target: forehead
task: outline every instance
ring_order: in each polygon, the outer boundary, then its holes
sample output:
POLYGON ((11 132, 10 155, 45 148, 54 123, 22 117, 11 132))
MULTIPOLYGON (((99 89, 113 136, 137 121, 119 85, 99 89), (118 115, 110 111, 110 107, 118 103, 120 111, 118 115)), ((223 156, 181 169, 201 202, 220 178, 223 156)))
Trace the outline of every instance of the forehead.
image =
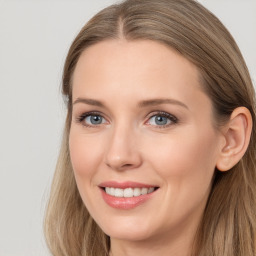
POLYGON ((175 97, 185 101, 187 97, 196 96, 191 94, 202 93, 200 82, 200 74, 196 66, 172 49, 158 42, 147 40, 136 41, 116 40, 108 40, 96 44, 89 47, 81 54, 74 72, 73 79, 73 94, 74 98, 83 96, 104 98, 109 97, 113 99, 116 97, 120 99, 127 99, 130 95, 133 100, 140 97, 163 97, 168 95, 175 98, 175 97))
POLYGON ((135 67, 139 66, 147 71, 151 71, 153 69, 154 71, 167 70, 170 72, 172 70, 176 73, 178 69, 181 71, 186 71, 186 74, 191 75, 196 79, 199 73, 196 66, 194 65, 184 57, 171 48, 159 42, 148 40, 143 40, 129 41, 122 39, 116 40, 107 40, 94 44, 83 51, 76 66, 74 77, 79 71, 86 72, 85 68, 92 70, 104 67, 104 70, 108 71, 107 68, 118 71, 121 70, 119 69, 130 71, 136 76, 136 71, 135 67), (122 64, 118 70, 116 64, 122 64))

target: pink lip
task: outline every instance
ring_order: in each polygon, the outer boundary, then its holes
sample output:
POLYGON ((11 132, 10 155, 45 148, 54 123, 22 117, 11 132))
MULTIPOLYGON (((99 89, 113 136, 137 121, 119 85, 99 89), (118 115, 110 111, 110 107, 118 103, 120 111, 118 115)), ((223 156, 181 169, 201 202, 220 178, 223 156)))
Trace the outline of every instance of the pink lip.
POLYGON ((113 181, 107 181, 109 182, 104 182, 99 185, 100 189, 101 189, 101 193, 104 200, 108 205, 114 208, 121 209, 125 210, 132 209, 144 203, 154 196, 155 192, 155 191, 149 194, 142 195, 135 197, 126 198, 122 197, 115 197, 108 194, 101 188, 109 187, 125 189, 126 188, 141 188, 145 187, 148 188, 152 187, 156 187, 157 186, 133 182, 129 182, 131 181, 121 183, 113 181))
POLYGON ((154 187, 158 187, 155 185, 143 184, 141 183, 129 181, 125 182, 108 181, 106 182, 104 182, 100 184, 99 183, 99 187, 109 187, 125 189, 126 188, 143 188, 143 187, 147 188, 154 187))

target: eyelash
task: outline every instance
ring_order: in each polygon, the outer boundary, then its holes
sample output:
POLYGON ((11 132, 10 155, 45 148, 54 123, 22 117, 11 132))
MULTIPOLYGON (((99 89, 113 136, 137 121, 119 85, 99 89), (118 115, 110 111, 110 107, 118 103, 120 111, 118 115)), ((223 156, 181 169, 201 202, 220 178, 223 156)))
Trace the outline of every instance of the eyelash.
POLYGON ((160 111, 156 111, 152 113, 151 113, 149 117, 148 116, 148 121, 146 122, 147 124, 152 117, 156 117, 157 116, 166 118, 170 120, 170 123, 165 125, 153 125, 159 129, 167 128, 174 125, 178 124, 179 121, 178 118, 173 115, 166 112, 160 111))
POLYGON ((83 121, 89 116, 99 116, 105 119, 101 114, 102 113, 96 112, 86 112, 88 113, 84 113, 77 118, 76 120, 77 122, 82 124, 82 125, 87 127, 92 128, 99 126, 100 125, 89 125, 84 122, 83 121))
MULTIPOLYGON (((169 126, 178 124, 179 120, 173 115, 166 112, 160 111, 156 111, 152 113, 149 116, 146 123, 148 123, 151 118, 157 116, 163 117, 169 119, 171 123, 164 125, 152 125, 160 129, 161 129, 169 127, 169 126)), ((93 128, 100 126, 102 124, 96 125, 90 125, 85 123, 84 120, 89 116, 98 116, 104 118, 102 119, 106 119, 102 116, 102 114, 98 112, 86 112, 88 113, 84 113, 77 118, 76 117, 76 121, 86 127, 93 128)))

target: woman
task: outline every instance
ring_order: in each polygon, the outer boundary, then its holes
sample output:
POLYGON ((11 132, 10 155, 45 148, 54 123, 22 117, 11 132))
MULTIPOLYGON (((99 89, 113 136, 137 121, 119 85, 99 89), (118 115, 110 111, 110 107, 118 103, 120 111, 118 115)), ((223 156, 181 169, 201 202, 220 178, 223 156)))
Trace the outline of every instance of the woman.
POLYGON ((108 7, 91 19, 82 29, 71 46, 65 64, 63 78, 63 94, 66 98, 68 111, 60 156, 53 182, 45 223, 45 230, 49 248, 54 256, 67 255, 71 256, 86 255, 150 255, 251 256, 256 255, 255 162, 255 102, 253 86, 246 65, 236 44, 229 33, 216 17, 198 3, 191 0, 128 0, 122 3, 108 7))

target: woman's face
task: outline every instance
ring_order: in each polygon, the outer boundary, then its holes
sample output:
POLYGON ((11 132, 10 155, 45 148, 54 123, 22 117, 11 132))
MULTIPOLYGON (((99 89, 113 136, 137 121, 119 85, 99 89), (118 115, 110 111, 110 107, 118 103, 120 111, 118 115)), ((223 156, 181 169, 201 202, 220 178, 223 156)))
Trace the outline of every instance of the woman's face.
POLYGON ((73 109, 69 143, 72 164, 78 188, 84 203, 91 215, 107 235, 114 239, 138 241, 159 237, 175 237, 194 232, 198 224, 207 200, 215 167, 224 138, 214 127, 213 112, 210 100, 200 87, 199 73, 194 65, 171 49, 159 43, 151 41, 140 41, 110 40, 93 45, 85 50, 78 61, 73 78, 73 109))

